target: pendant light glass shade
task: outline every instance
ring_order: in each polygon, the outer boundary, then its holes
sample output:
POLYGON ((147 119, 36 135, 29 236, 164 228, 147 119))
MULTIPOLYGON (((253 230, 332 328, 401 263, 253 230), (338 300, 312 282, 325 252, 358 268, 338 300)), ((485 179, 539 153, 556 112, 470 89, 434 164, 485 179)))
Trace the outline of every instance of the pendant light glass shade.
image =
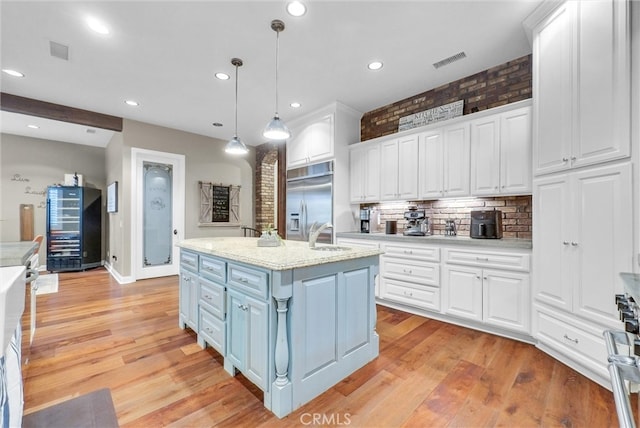
POLYGON ((288 128, 280 118, 277 115, 268 123, 263 132, 263 136, 267 139, 277 141, 281 141, 285 140, 289 138, 291 134, 288 128))
POLYGON ((283 21, 278 20, 273 20, 271 23, 271 29, 276 32, 276 58, 275 81, 275 87, 276 91, 275 98, 275 114, 272 120, 268 123, 263 132, 263 136, 268 139, 274 141, 283 141, 289 138, 291 134, 288 128, 279 117, 278 112, 278 59, 279 37, 279 33, 284 30, 285 26, 283 21))
POLYGON ((242 59, 234 58, 230 61, 236 67, 235 92, 235 123, 234 134, 233 138, 229 141, 225 147, 225 152, 231 154, 240 155, 248 153, 248 149, 244 143, 238 138, 237 134, 237 122, 238 100, 238 67, 243 65, 242 59))

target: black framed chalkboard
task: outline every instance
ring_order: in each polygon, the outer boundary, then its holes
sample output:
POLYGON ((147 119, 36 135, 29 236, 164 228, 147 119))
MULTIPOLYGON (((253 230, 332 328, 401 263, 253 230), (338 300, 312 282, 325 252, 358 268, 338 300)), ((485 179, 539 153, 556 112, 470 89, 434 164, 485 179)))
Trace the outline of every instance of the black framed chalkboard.
POLYGON ((240 224, 240 186, 225 184, 199 181, 200 199, 200 207, 199 226, 236 226, 240 224))
POLYGON ((229 222, 230 216, 230 186, 224 186, 212 185, 212 222, 229 222))

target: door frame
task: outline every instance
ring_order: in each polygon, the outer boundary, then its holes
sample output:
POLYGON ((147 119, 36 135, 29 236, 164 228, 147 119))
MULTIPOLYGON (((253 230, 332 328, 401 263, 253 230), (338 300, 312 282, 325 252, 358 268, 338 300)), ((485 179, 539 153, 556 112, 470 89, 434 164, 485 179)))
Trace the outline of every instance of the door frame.
POLYGON ((132 147, 131 152, 131 242, 131 273, 134 280, 173 275, 179 274, 179 249, 175 244, 184 239, 185 219, 184 211, 185 203, 185 155, 157 151, 132 147), (154 162, 172 165, 172 205, 173 229, 178 232, 173 235, 172 265, 144 268, 138 262, 138 258, 143 252, 143 214, 142 209, 143 205, 143 179, 142 168, 144 162, 154 162))

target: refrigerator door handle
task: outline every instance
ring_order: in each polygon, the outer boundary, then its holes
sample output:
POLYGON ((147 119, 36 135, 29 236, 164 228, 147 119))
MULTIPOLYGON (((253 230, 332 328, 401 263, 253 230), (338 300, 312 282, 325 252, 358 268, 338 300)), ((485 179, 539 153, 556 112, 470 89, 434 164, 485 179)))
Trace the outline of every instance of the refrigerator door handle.
POLYGON ((305 241, 307 240, 307 217, 306 208, 306 204, 303 199, 301 202, 301 225, 302 223, 301 232, 301 236, 304 242, 305 241))

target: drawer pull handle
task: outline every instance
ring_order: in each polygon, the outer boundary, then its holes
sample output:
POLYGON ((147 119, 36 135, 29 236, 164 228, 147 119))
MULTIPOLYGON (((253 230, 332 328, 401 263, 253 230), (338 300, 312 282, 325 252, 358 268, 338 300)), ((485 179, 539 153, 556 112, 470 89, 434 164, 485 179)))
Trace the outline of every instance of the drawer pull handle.
POLYGON ((412 250, 404 250, 404 254, 411 254, 413 253, 412 250))
POLYGON ((245 283, 249 283, 249 282, 248 278, 244 277, 239 277, 237 278, 239 282, 245 283))
POLYGON ((212 297, 208 295, 205 295, 204 298, 208 300, 212 300, 212 297))
POLYGON ((476 260, 479 261, 483 261, 488 262, 489 260, 489 258, 487 257, 476 257, 476 260))
POLYGON ((409 292, 405 291, 402 293, 406 296, 412 297, 412 292, 409 292))
POLYGON ((577 344, 579 343, 579 340, 578 339, 574 339, 570 338, 567 334, 563 334, 565 335, 563 336, 565 339, 574 343, 577 344))
POLYGON ((248 310, 248 306, 247 306, 243 304, 237 304, 237 307, 240 309, 244 311, 248 310))
POLYGON ((403 269, 403 272, 407 274, 412 274, 412 270, 407 269, 403 269))
POLYGON ((191 278, 189 277, 185 277, 184 280, 186 282, 190 282, 191 280, 191 278))

